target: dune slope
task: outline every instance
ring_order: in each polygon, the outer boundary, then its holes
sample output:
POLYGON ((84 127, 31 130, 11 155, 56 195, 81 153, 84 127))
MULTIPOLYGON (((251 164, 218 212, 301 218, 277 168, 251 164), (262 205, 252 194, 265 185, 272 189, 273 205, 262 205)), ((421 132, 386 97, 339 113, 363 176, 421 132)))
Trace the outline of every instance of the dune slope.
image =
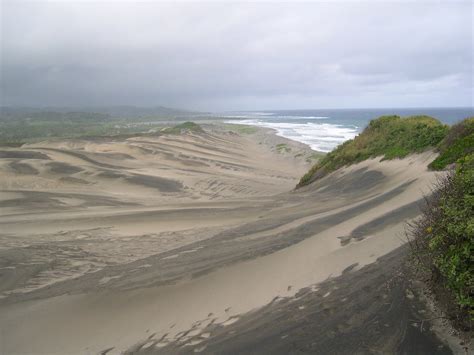
MULTIPOLYGON (((358 309, 364 304, 353 301, 347 309, 350 324, 345 327, 334 316, 334 303, 364 293, 381 296, 373 302, 385 302, 380 290, 396 268, 388 262, 374 274, 374 262, 403 245, 405 221, 419 215, 417 205, 437 176, 425 168, 436 156, 431 152, 411 155, 401 160, 384 161, 374 158, 336 171, 308 186, 292 192, 299 178, 308 169, 308 162, 294 157, 302 147, 287 140, 293 154, 281 154, 275 147, 284 140, 264 132, 244 137, 217 129, 205 133, 140 137, 119 140, 101 139, 58 141, 1 150, 0 241, 0 350, 6 353, 171 353, 211 351, 221 353, 265 350, 285 353, 297 350, 289 340, 305 339, 305 335, 288 332, 290 325, 308 335, 315 329, 305 328, 291 307, 296 304, 301 312, 306 308, 323 312, 325 317, 315 318, 320 326, 331 321, 333 336, 349 331, 361 331, 371 312, 358 309), (264 312, 268 309, 296 315, 282 327, 264 312), (369 280, 360 273, 374 275, 372 285, 350 288, 351 280, 369 280), (354 292, 334 298, 340 287, 354 292), (369 312, 358 320, 355 313, 369 312), (269 336, 257 326, 268 328, 269 336), (247 327, 250 318, 254 328, 247 327)), ((401 345, 410 347, 399 330, 377 350, 392 351, 401 345)), ((427 350, 438 346, 431 334, 422 332, 427 350)), ((407 326, 407 315, 397 327, 407 326)), ((317 348, 323 353, 334 346, 317 348)), ((386 297, 400 297, 387 291, 386 297)))

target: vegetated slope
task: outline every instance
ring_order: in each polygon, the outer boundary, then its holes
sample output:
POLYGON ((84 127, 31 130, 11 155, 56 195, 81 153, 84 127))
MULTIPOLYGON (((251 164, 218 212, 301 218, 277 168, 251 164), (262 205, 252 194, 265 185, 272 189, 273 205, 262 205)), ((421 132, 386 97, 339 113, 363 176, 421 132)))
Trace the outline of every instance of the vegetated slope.
POLYGON ((438 147, 440 154, 429 166, 431 169, 438 170, 444 169, 448 165, 454 163, 459 159, 468 155, 474 152, 474 117, 465 119, 451 128, 445 138, 440 143, 438 147))
POLYGON ((450 312, 465 326, 474 320, 474 264, 472 255, 474 255, 474 118, 468 118, 449 128, 433 118, 424 116, 401 118, 397 116, 384 116, 370 122, 368 126, 359 136, 341 145, 316 164, 301 180, 298 186, 306 185, 343 166, 348 165, 373 157, 382 156, 386 159, 401 158, 411 153, 416 153, 433 147, 439 151, 439 156, 428 166, 434 170, 441 170, 451 165, 456 168, 434 187, 433 195, 428 198, 421 219, 412 225, 411 237, 417 254, 431 272, 436 287, 447 291, 452 302, 448 307, 456 310, 450 312))
POLYGON ((362 133, 353 139, 345 142, 329 153, 310 169, 310 171, 302 177, 297 187, 301 187, 314 181, 343 166, 359 162, 372 157, 382 156, 386 159, 402 158, 411 153, 421 152, 431 147, 435 147, 446 135, 449 128, 436 119, 428 116, 414 116, 403 118, 396 116, 382 116, 382 117, 372 120, 362 133))
POLYGON ((418 258, 431 274, 435 292, 442 300, 450 315, 463 330, 472 330, 472 323, 474 319, 474 177, 474 153, 473 136, 474 120, 470 118, 453 127, 440 146, 441 155, 430 165, 439 170, 449 164, 456 163, 456 169, 445 178, 439 181, 431 197, 427 198, 422 217, 412 225, 410 236, 414 252, 418 258))
POLYGON ((187 132, 201 133, 205 132, 204 131, 201 126, 193 122, 188 121, 181 124, 176 125, 172 127, 167 127, 161 130, 162 133, 175 134, 179 134, 187 132))

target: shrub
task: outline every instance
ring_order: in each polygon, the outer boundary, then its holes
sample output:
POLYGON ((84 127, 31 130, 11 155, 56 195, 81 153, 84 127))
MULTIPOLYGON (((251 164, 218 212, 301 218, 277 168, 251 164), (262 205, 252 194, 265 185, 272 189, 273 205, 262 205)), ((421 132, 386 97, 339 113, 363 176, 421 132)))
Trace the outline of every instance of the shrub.
POLYGON ((381 156, 385 159, 389 159, 402 158, 411 153, 421 152, 425 150, 438 145, 441 140, 445 137, 449 128, 432 117, 424 116, 414 116, 403 118, 396 116, 383 116, 377 119, 372 120, 362 133, 353 139, 345 142, 329 153, 310 169, 310 171, 302 177, 297 187, 304 186, 321 177, 343 166, 359 162, 374 157, 381 156))
POLYGON ((168 127, 161 130, 162 133, 173 134, 179 134, 187 132, 201 133, 204 132, 204 131, 201 126, 193 122, 185 122, 172 127, 168 127))
POLYGON ((421 261, 431 269, 438 283, 443 284, 453 295, 460 310, 472 320, 474 319, 474 213, 474 153, 458 160, 456 171, 439 181, 431 197, 426 199, 426 204, 423 208, 421 218, 411 225, 410 232, 411 243, 414 251, 421 261))
POLYGON ((442 170, 448 165, 452 164, 462 157, 474 152, 474 117, 472 118, 468 118, 457 124, 452 127, 447 135, 440 143, 438 147, 440 154, 429 166, 431 168, 435 170, 442 170))

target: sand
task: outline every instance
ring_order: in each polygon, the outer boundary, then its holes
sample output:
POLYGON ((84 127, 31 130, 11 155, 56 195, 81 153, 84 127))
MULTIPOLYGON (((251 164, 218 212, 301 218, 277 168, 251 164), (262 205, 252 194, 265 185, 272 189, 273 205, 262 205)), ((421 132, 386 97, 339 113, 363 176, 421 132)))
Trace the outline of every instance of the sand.
MULTIPOLYGON (((380 258, 403 246, 405 222, 419 214, 417 205, 437 177, 425 167, 436 156, 431 151, 392 162, 373 159, 342 169, 307 187, 293 192, 294 186, 310 165, 307 159, 312 153, 306 146, 276 136, 267 130, 248 135, 240 135, 217 126, 206 126, 206 133, 111 139, 48 141, 16 148, 0 148, 0 350, 5 353, 112 353, 199 352, 214 343, 223 328, 239 330, 251 314, 256 314, 279 299, 296 300, 301 290, 316 289, 329 280, 365 270, 380 258), (275 146, 285 143, 291 150, 279 151, 275 146)), ((232 340, 221 352, 238 349, 232 340)))

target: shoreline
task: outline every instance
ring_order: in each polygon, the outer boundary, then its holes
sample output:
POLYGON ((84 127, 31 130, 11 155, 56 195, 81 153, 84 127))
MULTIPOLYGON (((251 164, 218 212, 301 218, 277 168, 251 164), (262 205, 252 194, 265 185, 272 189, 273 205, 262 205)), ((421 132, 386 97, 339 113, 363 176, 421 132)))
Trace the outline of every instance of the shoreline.
POLYGON ((256 131, 252 133, 242 133, 245 134, 249 134, 249 135, 260 132, 266 139, 262 139, 272 143, 274 145, 281 144, 281 143, 290 145, 294 147, 298 150, 307 151, 311 151, 311 153, 316 155, 323 156, 328 153, 314 149, 307 143, 286 137, 278 134, 278 129, 269 127, 255 126, 256 125, 243 124, 231 123, 219 121, 213 121, 210 123, 220 127, 228 128, 234 126, 237 128, 230 128, 230 130, 235 130, 238 134, 239 130, 237 127, 251 128, 249 129, 256 131), (273 140, 269 138, 269 137, 273 137, 273 140))
MULTIPOLYGON (((254 124, 245 122, 241 123, 237 120, 227 120, 223 123, 232 125, 254 127, 259 128, 270 129, 274 131, 276 136, 294 141, 300 143, 307 145, 310 149, 317 153, 326 154, 335 149, 338 145, 351 138, 352 137, 348 137, 344 140, 338 141, 336 145, 332 144, 331 147, 326 150, 317 149, 317 146, 321 146, 321 143, 315 143, 318 142, 315 137, 316 142, 310 144, 310 140, 308 138, 304 139, 300 139, 292 138, 288 136, 283 133, 284 129, 276 127, 271 127, 277 124, 254 124)), ((333 129, 337 129, 340 125, 323 123, 318 130, 326 126, 333 126, 333 129)), ((294 129, 289 126, 291 125, 297 128, 297 124, 283 122, 279 125, 288 125, 287 129, 294 129)), ((322 137, 330 135, 327 131, 322 137)), ((315 123, 308 123, 305 125, 313 124, 315 123)), ((299 137, 297 134, 295 137, 299 137)))

